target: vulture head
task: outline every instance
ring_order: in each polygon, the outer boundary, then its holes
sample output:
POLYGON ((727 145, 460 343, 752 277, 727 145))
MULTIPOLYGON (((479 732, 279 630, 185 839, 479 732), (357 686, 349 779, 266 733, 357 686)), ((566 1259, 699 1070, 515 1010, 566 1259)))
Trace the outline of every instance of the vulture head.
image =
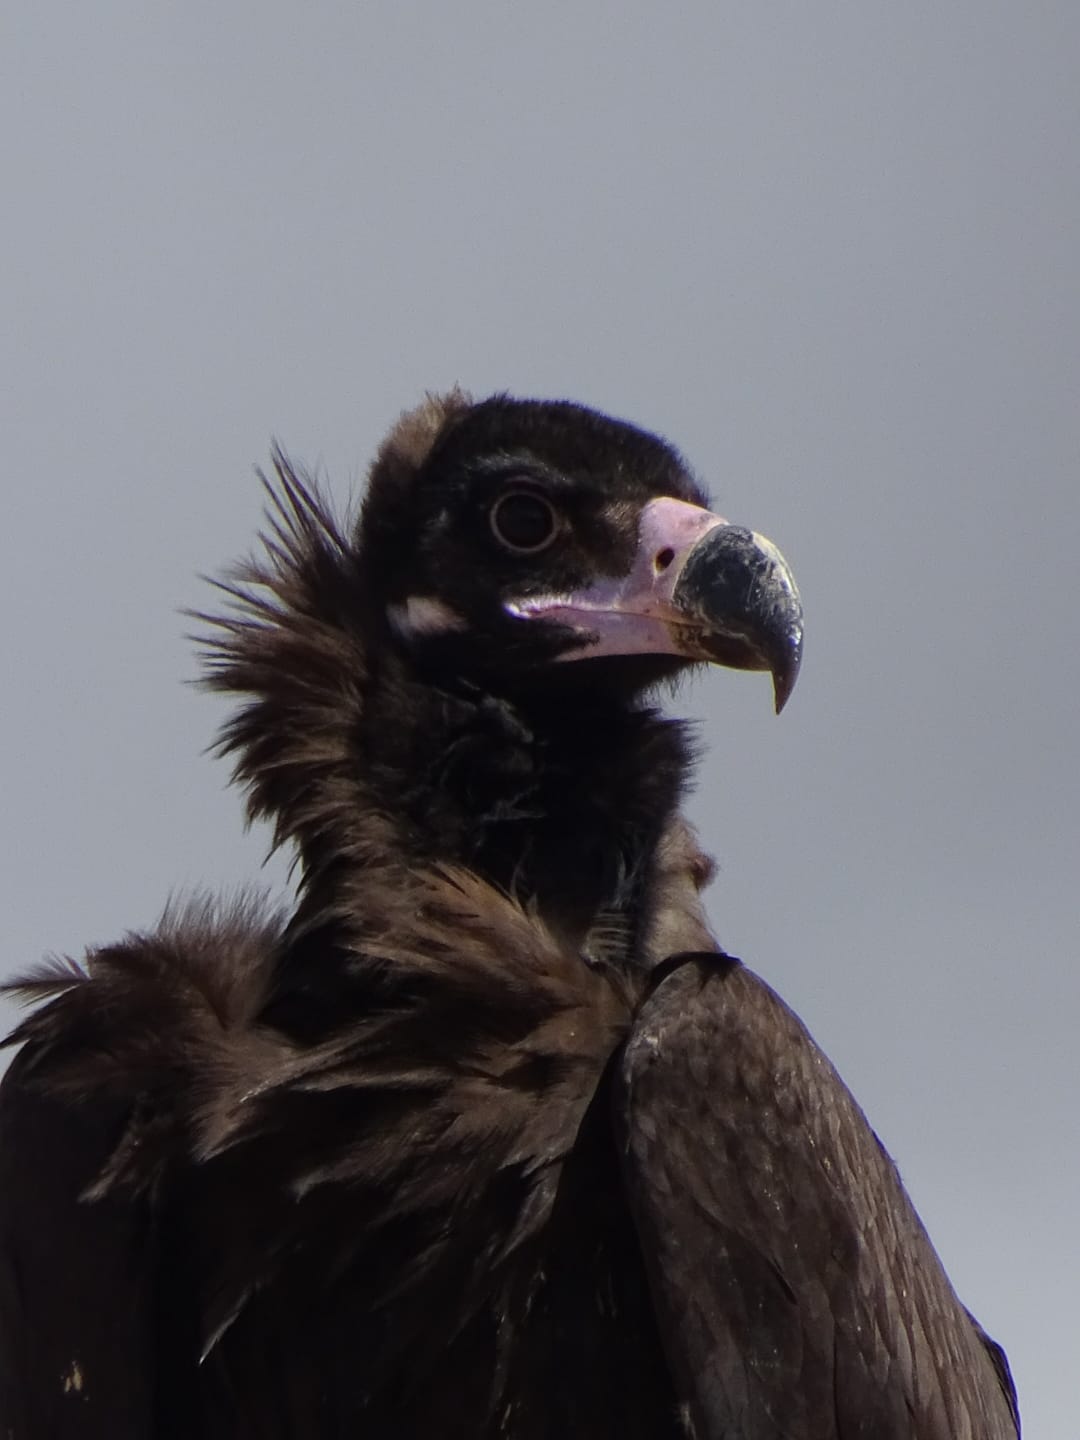
POLYGON ((376 457, 356 524, 341 528, 317 490, 278 453, 266 550, 224 584, 234 603, 210 641, 211 685, 247 697, 221 739, 249 793, 249 808, 297 846, 306 901, 299 923, 325 928, 326 916, 365 912, 355 887, 374 875, 382 888, 425 865, 460 865, 533 906, 555 932, 588 950, 597 934, 618 934, 625 953, 634 953, 650 910, 656 853, 683 791, 690 753, 680 725, 649 708, 647 691, 685 666, 707 662, 772 673, 778 710, 791 692, 799 666, 803 621, 792 573, 772 543, 715 515, 678 453, 652 434, 570 403, 494 397, 477 403, 455 391, 401 417, 376 457))
POLYGON ((692 661, 712 661, 735 668, 771 671, 778 711, 792 692, 803 642, 801 609, 791 572, 772 542, 715 516, 678 453, 652 434, 569 403, 524 401, 498 396, 472 406, 456 395, 406 418, 382 450, 356 537, 358 559, 395 641, 432 677, 471 680, 498 694, 559 685, 641 690, 692 661), (424 454, 409 453, 402 439, 431 421, 442 417, 424 454), (592 661, 614 658, 621 663, 597 667, 592 661))

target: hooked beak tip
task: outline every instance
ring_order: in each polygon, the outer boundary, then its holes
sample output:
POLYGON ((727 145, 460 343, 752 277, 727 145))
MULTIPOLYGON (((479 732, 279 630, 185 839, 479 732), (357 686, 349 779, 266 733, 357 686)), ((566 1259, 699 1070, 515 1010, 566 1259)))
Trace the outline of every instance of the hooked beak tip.
POLYGON ((801 665, 803 646, 803 634, 801 624, 788 638, 782 653, 775 660, 771 668, 773 681, 775 714, 779 715, 787 703, 794 689, 801 665))

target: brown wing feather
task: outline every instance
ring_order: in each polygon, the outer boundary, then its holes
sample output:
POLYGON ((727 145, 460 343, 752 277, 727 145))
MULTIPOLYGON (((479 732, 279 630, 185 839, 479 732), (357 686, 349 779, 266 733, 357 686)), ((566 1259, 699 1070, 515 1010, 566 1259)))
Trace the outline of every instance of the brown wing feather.
POLYGON ((838 1076, 792 1012, 753 974, 726 956, 692 958, 670 972, 638 1015, 622 1063, 615 1104, 627 1180, 671 1367, 700 1440, 736 1434, 749 1440, 828 1440, 866 1435, 881 1440, 1014 1440, 1018 1432, 1009 1397, 978 1330, 957 1298, 885 1152, 838 1076))

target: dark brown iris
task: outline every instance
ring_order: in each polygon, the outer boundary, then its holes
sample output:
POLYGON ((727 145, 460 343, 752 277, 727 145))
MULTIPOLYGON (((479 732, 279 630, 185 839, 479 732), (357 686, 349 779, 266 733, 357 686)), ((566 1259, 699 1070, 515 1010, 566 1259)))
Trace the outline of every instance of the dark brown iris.
POLYGON ((558 517, 553 507, 545 497, 528 490, 513 490, 502 495, 495 503, 490 512, 491 529, 497 540, 508 549, 523 554, 537 553, 548 547, 555 538, 558 528, 558 517))

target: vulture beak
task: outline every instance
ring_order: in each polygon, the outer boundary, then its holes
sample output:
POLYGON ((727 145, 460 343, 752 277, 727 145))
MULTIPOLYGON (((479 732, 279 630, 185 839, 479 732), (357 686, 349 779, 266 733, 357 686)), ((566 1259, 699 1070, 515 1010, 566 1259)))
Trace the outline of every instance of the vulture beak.
POLYGON ((802 608, 792 572, 778 549, 767 538, 731 524, 708 510, 664 496, 649 502, 641 511, 636 552, 628 574, 605 578, 576 592, 524 598, 508 606, 515 615, 553 622, 575 633, 575 641, 560 658, 570 660, 616 655, 665 654, 712 662, 738 669, 771 671, 774 684, 775 707, 778 714, 793 690, 800 665, 803 633, 802 608))

